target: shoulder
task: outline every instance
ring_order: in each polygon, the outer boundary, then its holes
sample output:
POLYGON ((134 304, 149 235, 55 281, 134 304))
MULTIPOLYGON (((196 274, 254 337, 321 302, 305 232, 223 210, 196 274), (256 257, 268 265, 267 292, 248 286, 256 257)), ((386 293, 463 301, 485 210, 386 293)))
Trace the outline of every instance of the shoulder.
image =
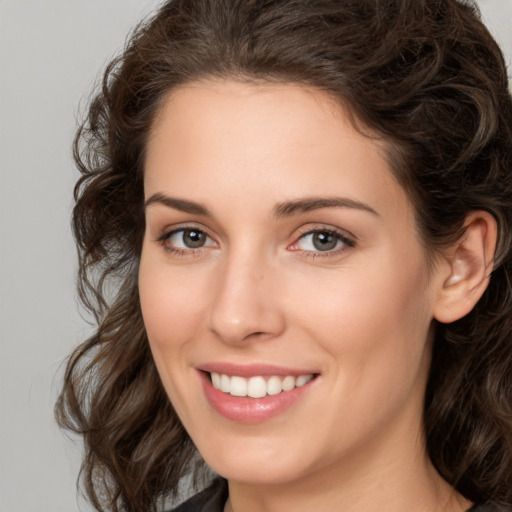
POLYGON ((169 512, 222 512, 226 501, 228 497, 228 490, 227 483, 224 479, 218 478, 207 488, 200 492, 169 512))

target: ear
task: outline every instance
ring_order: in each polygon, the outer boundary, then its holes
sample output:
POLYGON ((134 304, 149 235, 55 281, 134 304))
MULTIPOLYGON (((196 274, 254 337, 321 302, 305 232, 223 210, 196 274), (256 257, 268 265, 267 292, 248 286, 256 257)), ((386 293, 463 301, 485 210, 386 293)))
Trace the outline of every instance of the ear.
POLYGON ((493 262, 497 239, 497 224, 495 218, 486 211, 475 211, 468 215, 465 224, 465 232, 462 238, 444 254, 444 260, 449 265, 443 265, 442 287, 434 308, 434 318, 443 323, 451 323, 463 317, 471 311, 483 294, 488 285, 493 267, 493 262))

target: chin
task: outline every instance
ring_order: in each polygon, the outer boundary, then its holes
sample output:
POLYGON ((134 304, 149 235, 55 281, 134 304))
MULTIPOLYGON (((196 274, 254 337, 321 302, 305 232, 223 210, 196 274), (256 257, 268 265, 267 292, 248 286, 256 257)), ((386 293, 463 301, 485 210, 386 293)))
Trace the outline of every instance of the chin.
POLYGON ((305 459, 303 451, 298 447, 293 447, 282 440, 275 441, 252 438, 253 439, 230 443, 230 446, 226 446, 226 442, 217 444, 211 443, 204 453, 204 458, 207 464, 217 473, 228 480, 250 484, 283 484, 297 479, 306 472, 309 465, 305 459))
POLYGON ((217 464, 210 465, 215 472, 229 481, 254 485, 274 485, 285 484, 298 479, 300 475, 292 470, 293 466, 289 466, 280 464, 269 464, 261 465, 250 460, 229 461, 225 460, 217 464))

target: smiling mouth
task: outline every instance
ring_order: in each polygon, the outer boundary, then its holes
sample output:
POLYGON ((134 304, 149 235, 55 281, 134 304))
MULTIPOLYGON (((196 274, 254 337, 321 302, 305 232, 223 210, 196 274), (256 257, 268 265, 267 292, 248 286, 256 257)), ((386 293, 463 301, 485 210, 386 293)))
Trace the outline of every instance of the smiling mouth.
POLYGON ((272 376, 255 376, 248 378, 237 376, 231 376, 214 372, 206 372, 210 375, 210 380, 214 388, 227 394, 238 397, 261 398, 287 392, 299 387, 302 387, 316 377, 316 374, 309 374, 301 375, 296 377, 291 375, 282 377, 276 375, 272 376))

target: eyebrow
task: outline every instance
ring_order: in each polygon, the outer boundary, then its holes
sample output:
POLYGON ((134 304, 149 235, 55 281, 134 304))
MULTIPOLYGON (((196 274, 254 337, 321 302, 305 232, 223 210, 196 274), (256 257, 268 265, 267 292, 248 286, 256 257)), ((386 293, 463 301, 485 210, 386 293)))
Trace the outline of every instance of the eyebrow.
MULTIPOLYGON (((377 216, 380 216, 373 208, 362 202, 350 198, 334 197, 310 197, 292 201, 287 201, 279 204, 274 208, 273 213, 274 218, 278 218, 296 215, 323 208, 347 208, 365 211, 377 216)), ((187 213, 205 216, 212 217, 212 214, 206 206, 200 203, 188 200, 173 197, 157 192, 148 198, 145 202, 145 209, 154 204, 161 204, 167 207, 187 213)))
POLYGON ((144 205, 146 210, 151 204, 162 204, 168 207, 187 213, 211 217, 212 215, 207 207, 200 203, 178 198, 171 197, 160 193, 155 193, 146 200, 144 205))
POLYGON ((274 217, 276 218, 300 214, 319 209, 337 207, 355 209, 365 211, 377 216, 380 216, 373 208, 362 202, 350 198, 334 197, 312 197, 310 198, 304 198, 299 200, 283 202, 276 206, 274 210, 274 217))

